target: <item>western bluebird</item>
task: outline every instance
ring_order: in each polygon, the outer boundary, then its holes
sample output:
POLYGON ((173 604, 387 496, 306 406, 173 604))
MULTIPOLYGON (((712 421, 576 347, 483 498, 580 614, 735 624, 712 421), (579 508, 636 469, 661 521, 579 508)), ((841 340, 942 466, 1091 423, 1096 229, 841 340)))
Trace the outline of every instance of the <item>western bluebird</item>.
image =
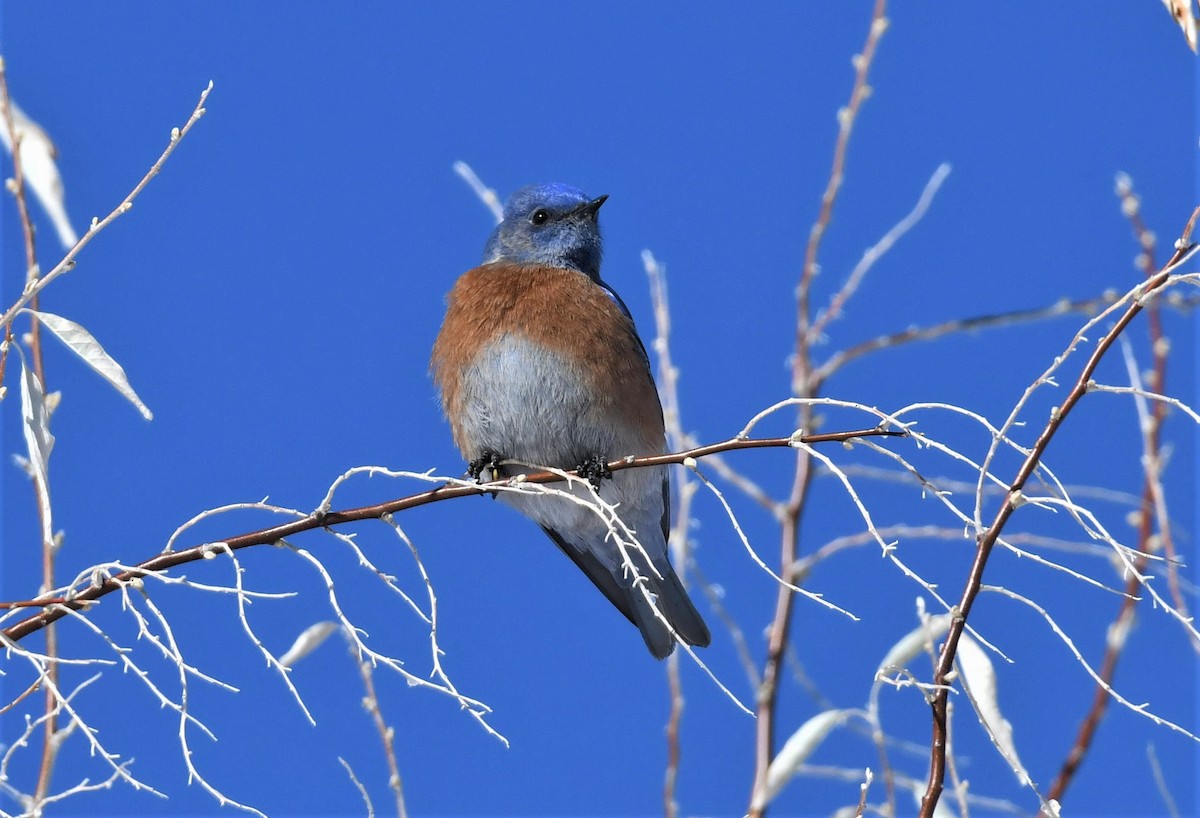
MULTIPOLYGON (((580 469, 635 534, 646 554, 626 548, 638 576, 629 571, 605 521, 591 509, 562 497, 520 492, 500 492, 499 497, 536 522, 626 617, 638 627, 650 651, 659 659, 670 655, 676 642, 671 630, 690 645, 708 646, 711 635, 668 560, 669 470, 664 466, 608 472, 605 462, 628 455, 660 454, 666 450, 663 414, 645 350, 622 299, 600 279, 601 242, 597 213, 607 196, 591 199, 572 186, 552 184, 523 187, 512 195, 484 250, 483 264, 461 275, 449 295, 447 312, 433 350, 431 368, 456 445, 471 464, 472 477, 489 468, 506 477, 536 469, 500 461, 511 459, 535 466, 580 469), (654 598, 660 619, 640 585, 654 598)), ((578 497, 590 496, 582 485, 573 490, 578 497)))

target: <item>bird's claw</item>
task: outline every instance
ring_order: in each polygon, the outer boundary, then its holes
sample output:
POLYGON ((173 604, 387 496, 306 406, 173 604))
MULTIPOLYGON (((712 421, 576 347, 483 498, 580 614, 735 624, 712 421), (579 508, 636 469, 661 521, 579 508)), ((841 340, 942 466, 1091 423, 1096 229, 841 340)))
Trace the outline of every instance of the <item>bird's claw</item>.
POLYGON ((487 482, 482 478, 485 471, 489 472, 488 481, 498 478, 501 458, 498 454, 489 451, 470 461, 468 468, 468 475, 478 483, 487 482))
POLYGON ((588 480, 592 487, 598 491, 603 479, 612 479, 612 470, 608 467, 606 458, 598 454, 593 454, 577 466, 577 472, 580 476, 588 480))

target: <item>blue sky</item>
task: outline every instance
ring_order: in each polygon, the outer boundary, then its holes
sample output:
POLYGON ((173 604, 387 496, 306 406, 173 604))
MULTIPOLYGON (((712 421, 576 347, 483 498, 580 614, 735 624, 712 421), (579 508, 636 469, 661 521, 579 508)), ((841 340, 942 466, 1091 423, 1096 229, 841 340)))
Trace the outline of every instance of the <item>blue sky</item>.
MULTIPOLYGON (((621 292, 646 338, 654 325, 640 251, 649 247, 668 269, 685 427, 705 442, 730 437, 756 412, 788 396, 796 279, 832 158, 838 108, 845 105, 873 4, 846 2, 724 8, 378 4, 6 5, 0 35, 12 95, 55 138, 75 227, 110 211, 146 170, 212 79, 208 113, 130 212, 83 251, 77 270, 47 289, 41 307, 84 324, 120 363, 156 417, 149 423, 60 346, 47 346, 49 389, 62 391, 51 470, 57 526, 66 531, 60 581, 102 560, 139 561, 157 552, 177 527, 205 508, 261 499, 310 510, 345 469, 367 464, 453 475, 463 471, 425 369, 448 289, 479 257, 492 217, 450 168, 463 159, 503 195, 528 182, 563 181, 611 198, 603 209, 606 280, 621 292)), ((895 6, 870 79, 874 90, 854 131, 843 189, 823 248, 818 300, 828 299, 865 250, 907 213, 941 162, 954 168, 926 217, 875 268, 827 339, 827 353, 900 329, 1129 289, 1137 247, 1112 191, 1115 173, 1131 174, 1164 258, 1195 203, 1194 57, 1160 4, 1028 3, 1010 7, 941 2, 895 6)), ((532 524, 493 502, 467 498, 402 515, 437 590, 444 664, 461 691, 489 703, 507 750, 447 699, 377 672, 411 812, 421 815, 660 815, 667 699, 664 665, 532 524)), ((362 814, 361 801, 335 759, 346 757, 383 811, 388 777, 347 651, 332 640, 292 673, 319 725, 310 728, 242 632, 231 600, 159 588, 193 663, 242 690, 238 696, 196 683, 192 707, 221 740, 193 736, 196 761, 218 787, 270 814, 362 814)), ((890 410, 918 400, 959 403, 998 423, 1084 320, 1077 316, 887 351, 849 366, 827 384, 826 395, 890 410)), ((801 602, 791 642, 806 673, 834 707, 861 706, 880 658, 914 624, 919 588, 867 546, 821 565, 806 586, 862 617, 858 623, 801 602)), ((1092 683, 1037 615, 991 597, 978 608, 976 625, 1015 661, 998 665, 1001 702, 1033 779, 1049 784, 1092 697, 1092 683)), ((122 789, 65 801, 61 814, 212 814, 218 807, 182 772, 175 720, 128 678, 112 671, 79 701, 107 742, 170 802, 122 789)), ((1151 741, 1184 813, 1196 805, 1195 744, 1114 707, 1065 804, 1072 815, 1165 813, 1145 757, 1151 741)), ((685 661, 684 759, 677 796, 685 815, 740 815, 749 794, 754 724, 685 661)), ((1138 437, 1129 398, 1091 395, 1049 454, 1064 482, 1139 492, 1138 437)), ((1185 726, 1195 727, 1195 661, 1178 626, 1145 610, 1116 680, 1128 697, 1185 726)), ((699 558, 760 659, 775 592, 709 496, 697 505, 699 558)), ((327 561, 349 613, 378 647, 427 670, 426 632, 328 536, 310 535, 295 542, 327 561)), ((300 596, 252 607, 254 628, 278 654, 310 623, 330 618, 320 577, 292 554, 261 548, 242 557, 250 587, 300 596)), ((1009 557, 988 576, 1047 604, 1091 662, 1098 662, 1117 598, 1009 557)), ((23 599, 37 590, 34 500, 19 471, 6 466, 0 597, 23 599)), ((970 791, 1037 809, 958 704, 970 791)), ((1175 416, 1170 487, 1179 547, 1194 550, 1194 429, 1175 416)), ((802 528, 802 554, 863 527, 843 491, 826 479, 802 528)), ((805 776, 781 794, 775 814, 824 815, 857 800, 857 784, 805 776)), ((903 553, 956 598, 968 563, 963 542, 913 541, 903 553)), ((379 524, 356 528, 359 544, 415 593, 422 591, 402 543, 379 524)), ((927 744, 929 712, 911 689, 884 693, 888 731, 927 744)), ((881 521, 954 525, 914 491, 870 494, 881 521)), ((791 483, 791 457, 775 450, 734 454, 729 460, 781 498, 791 483)), ((1192 325, 1172 316, 1171 395, 1195 397, 1192 325)), ((21 286, 22 253, 12 206, 4 197, 2 289, 6 306, 21 286)), ((839 733, 810 761, 858 769, 878 762, 869 741, 839 733)), ((703 659, 746 701, 753 697, 728 636, 720 630, 703 659)), ((728 491, 752 541, 771 563, 779 531, 758 505, 728 491)), ((988 441, 968 425, 929 413, 919 428, 981 457, 988 441)), ((337 505, 371 503, 421 489, 420 483, 377 479, 352 482, 337 505)), ((792 680, 781 696, 781 738, 823 707, 792 680)), ((206 522, 186 542, 216 539, 278 521, 247 512, 206 522)), ((2 438, 6 464, 22 446, 11 358, 2 438)), ((57 769, 62 783, 104 775, 77 742, 57 769)), ((135 635, 111 596, 93 616, 131 644, 135 635)), ((64 642, 83 656, 105 650, 81 628, 64 627, 64 642)), ((1078 528, 1032 516, 1024 530, 1079 539, 1078 528)), ((196 581, 230 582, 228 563, 187 569, 196 581)), ((51 228, 38 222, 42 267, 60 258, 51 228)), ((839 463, 885 467, 887 461, 830 447, 839 463)), ((827 428, 869 426, 860 413, 828 413, 827 428)), ((1127 539, 1126 508, 1108 503, 1103 518, 1127 539)), ((1030 410, 1030 442, 1055 395, 1030 410)), ((909 774, 924 775, 921 756, 899 756, 909 774)), ((790 417, 778 415, 763 432, 788 434, 790 417)), ((1120 582, 1096 559, 1085 565, 1111 585, 1120 582)), ((172 678, 142 644, 146 666, 172 678)), ((1101 375, 1123 384, 1116 359, 1101 375)), ((29 781, 32 752, 13 776, 29 781)), ((21 725, 5 716, 5 743, 21 725)))

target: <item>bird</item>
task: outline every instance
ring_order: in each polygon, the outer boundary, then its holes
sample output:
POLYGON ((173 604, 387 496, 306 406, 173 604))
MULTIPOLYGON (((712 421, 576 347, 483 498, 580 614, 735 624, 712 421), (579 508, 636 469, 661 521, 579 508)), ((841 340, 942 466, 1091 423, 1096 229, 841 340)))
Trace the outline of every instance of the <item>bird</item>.
MULTIPOLYGON (((430 367, 456 446, 468 461, 470 476, 512 477, 550 467, 579 471, 634 533, 642 548, 625 548, 637 574, 629 570, 606 522, 590 508, 554 494, 515 491, 497 492, 500 499, 533 520, 639 631, 652 655, 662 660, 673 652, 678 638, 698 648, 710 645, 710 632, 669 561, 670 482, 666 465, 609 471, 607 463, 632 455, 655 455, 667 452, 663 412, 646 351, 626 304, 600 276, 602 249, 598 212, 608 195, 592 198, 571 185, 552 183, 521 187, 505 202, 503 217, 486 242, 481 265, 462 274, 448 293, 446 314, 433 348, 430 367)), ((566 490, 583 499, 592 496, 585 485, 569 484, 566 490)))

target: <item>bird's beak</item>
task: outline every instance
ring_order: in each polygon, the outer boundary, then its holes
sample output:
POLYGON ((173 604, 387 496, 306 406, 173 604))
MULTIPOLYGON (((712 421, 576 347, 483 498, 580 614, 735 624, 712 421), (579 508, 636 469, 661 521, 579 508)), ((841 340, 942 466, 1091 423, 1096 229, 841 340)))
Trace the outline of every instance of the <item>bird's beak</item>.
POLYGON ((595 221, 597 212, 607 199, 609 195, 605 194, 581 205, 575 210, 573 215, 585 216, 595 221))

